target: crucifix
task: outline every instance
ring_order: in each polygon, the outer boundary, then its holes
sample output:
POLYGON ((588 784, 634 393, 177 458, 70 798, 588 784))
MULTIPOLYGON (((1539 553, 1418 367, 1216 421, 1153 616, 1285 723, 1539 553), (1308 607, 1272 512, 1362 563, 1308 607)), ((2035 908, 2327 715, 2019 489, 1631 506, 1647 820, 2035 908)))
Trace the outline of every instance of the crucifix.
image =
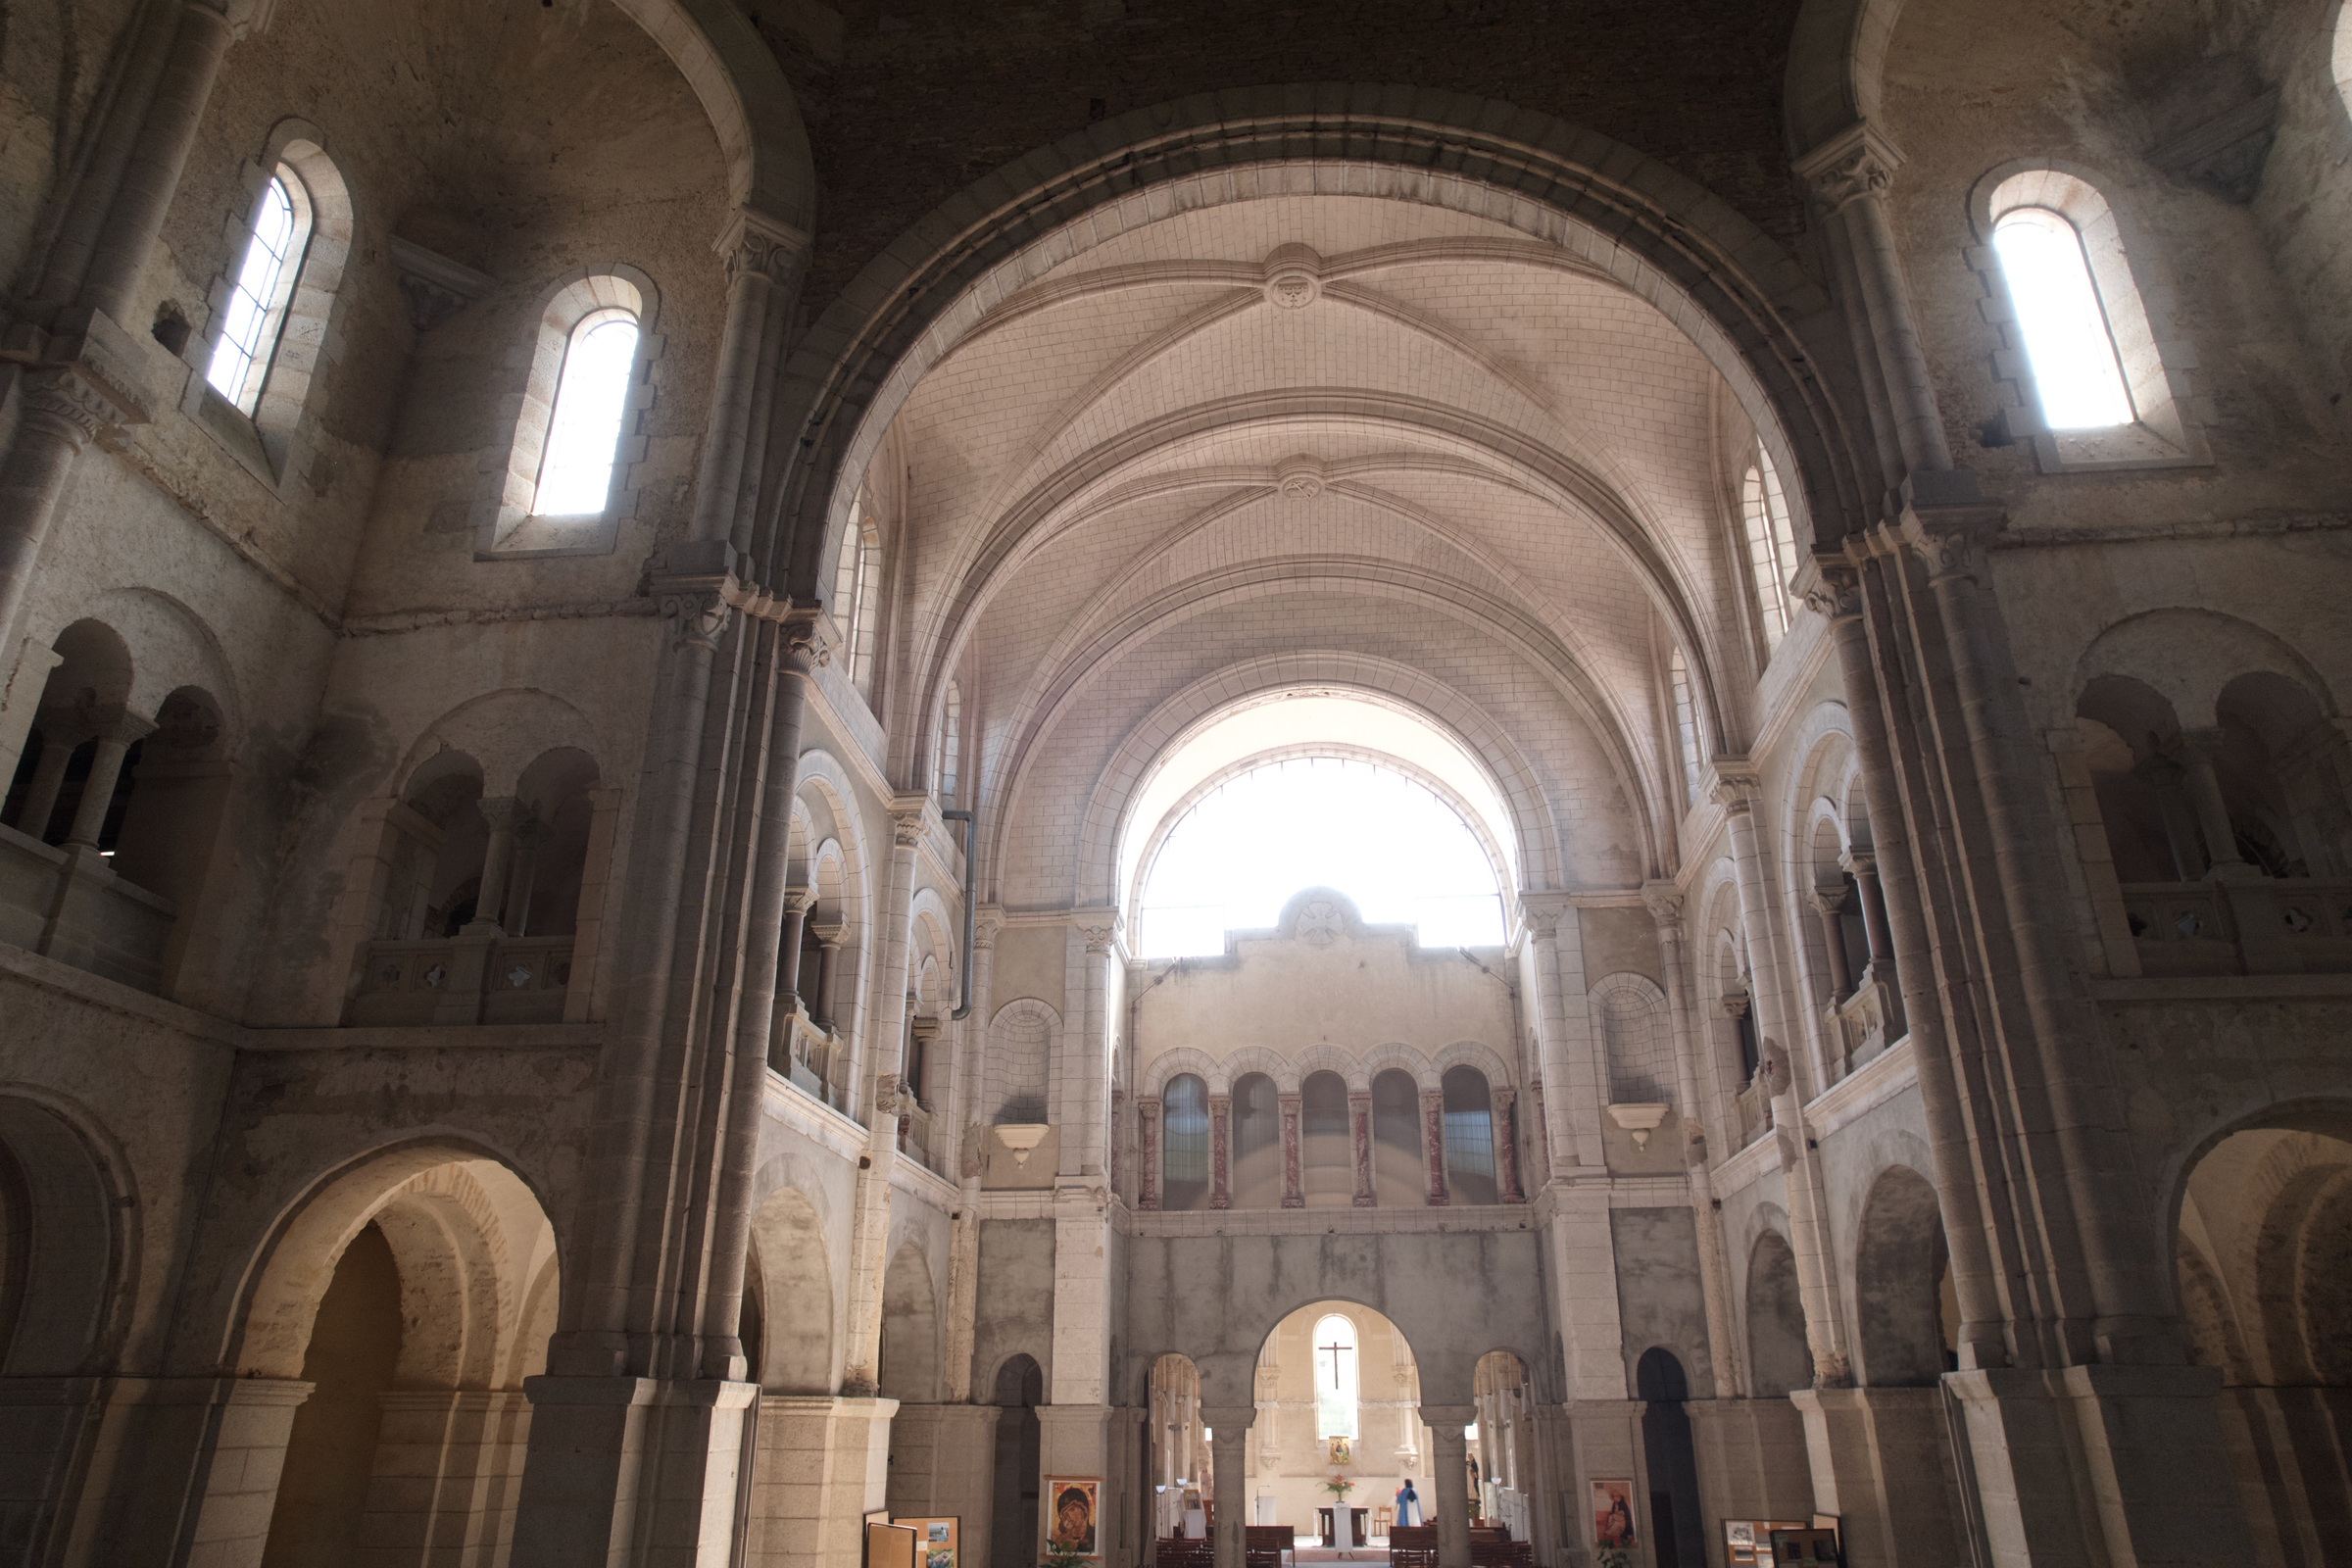
POLYGON ((1353 1347, 1339 1343, 1335 1334, 1334 1343, 1317 1348, 1331 1353, 1331 1364, 1334 1380, 1334 1391, 1342 1388, 1340 1354, 1353 1350, 1353 1347))

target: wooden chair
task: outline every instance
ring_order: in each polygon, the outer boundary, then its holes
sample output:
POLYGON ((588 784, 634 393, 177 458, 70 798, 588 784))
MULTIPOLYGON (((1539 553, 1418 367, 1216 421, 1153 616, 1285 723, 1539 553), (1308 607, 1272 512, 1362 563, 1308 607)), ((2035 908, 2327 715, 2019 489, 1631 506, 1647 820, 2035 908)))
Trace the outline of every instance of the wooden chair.
POLYGON ((1392 1568, 1438 1568, 1438 1552, 1437 1528, 1433 1525, 1393 1527, 1389 1537, 1392 1568))
POLYGON ((1281 1568, 1284 1554, 1293 1550, 1296 1544, 1296 1531, 1294 1525, 1245 1526, 1245 1568, 1281 1568))

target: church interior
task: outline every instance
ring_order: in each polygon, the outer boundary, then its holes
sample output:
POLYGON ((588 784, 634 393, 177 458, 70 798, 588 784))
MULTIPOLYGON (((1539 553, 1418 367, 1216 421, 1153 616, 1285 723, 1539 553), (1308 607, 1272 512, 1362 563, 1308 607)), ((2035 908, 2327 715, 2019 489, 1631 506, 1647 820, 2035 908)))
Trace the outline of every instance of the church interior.
POLYGON ((2352 4, 2281 0, 19 0, 0 16, 0 1550, 8 1568, 1270 1568, 1342 1559, 1421 1568, 2322 1568, 2352 1551, 2352 4))

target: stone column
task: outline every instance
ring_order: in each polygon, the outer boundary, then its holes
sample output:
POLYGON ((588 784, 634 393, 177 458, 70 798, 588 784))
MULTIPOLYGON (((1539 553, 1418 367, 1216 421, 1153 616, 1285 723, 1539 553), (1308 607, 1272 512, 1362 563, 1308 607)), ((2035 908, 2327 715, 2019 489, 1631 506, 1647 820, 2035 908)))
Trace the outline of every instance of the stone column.
POLYGON ((891 1175, 897 1156, 897 1125, 901 1095, 914 861, 924 826, 925 795, 899 796, 891 808, 894 837, 876 933, 875 1003, 868 1032, 876 1053, 864 1081, 868 1089, 866 1157, 858 1170, 850 1263, 850 1325, 843 1378, 844 1392, 861 1396, 876 1392, 884 1275, 887 1268, 891 1175))
POLYGON ((1208 1095, 1211 1143, 1211 1208, 1221 1210, 1231 1208, 1229 1180, 1231 1105, 1230 1095, 1208 1095))
POLYGON ((175 31, 83 279, 78 307, 66 313, 39 365, 23 379, 24 418, 0 471, 0 650, 14 650, 18 623, 46 535, 79 452, 106 426, 147 421, 144 349, 119 326, 174 194, 231 34, 230 23, 218 9, 189 0, 177 8, 175 31))
POLYGON ((718 349, 718 365, 706 428, 691 535, 696 540, 730 540, 739 551, 752 548, 748 530, 738 528, 743 489, 759 487, 759 474, 746 470, 746 454, 753 437, 750 415, 759 395, 759 365, 772 317, 788 310, 808 251, 808 236, 791 223, 746 207, 737 211, 715 246, 726 259, 728 280, 727 313, 718 349))
POLYGON ((2223 733, 2218 727, 2182 731, 2178 747, 2185 787, 2206 851, 2208 880, 2230 880, 2259 876, 2259 869, 2239 857, 2226 803, 2214 767, 2214 759, 2223 745, 2223 733))
POLYGON ((78 709, 63 709, 44 711, 36 722, 44 744, 16 825, 20 833, 44 842, 73 752, 95 732, 88 714, 78 709))
POLYGON ((1199 1413, 1210 1432, 1214 1509, 1213 1545, 1214 1568, 1245 1568, 1246 1528, 1249 1507, 1246 1447, 1249 1432, 1256 1413, 1253 1405, 1216 1406, 1203 1405, 1199 1413))
POLYGON ((467 937, 500 936, 506 934, 499 920, 514 858, 516 835, 529 814, 522 803, 512 797, 484 798, 475 804, 489 826, 488 841, 477 888, 474 916, 460 933, 467 937))
POLYGON ((801 961, 807 916, 814 906, 817 896, 811 887, 796 887, 787 890, 779 948, 777 985, 778 1001, 789 1009, 800 1004, 801 961))
POLYGON ((1796 171, 1828 212, 1831 231, 1850 256, 1893 429, 1903 461, 1913 473, 1952 469, 1952 457, 1936 397, 1933 375, 1912 314, 1886 193, 1903 156, 1872 125, 1861 122, 1797 160, 1796 171))
POLYGON ((1114 950, 1118 922, 1108 910, 1078 927, 1083 944, 1084 1019, 1080 1030, 1063 1032, 1063 1051, 1077 1050, 1077 1056, 1062 1063, 1061 1130, 1059 1175, 1103 1178, 1108 1174, 1111 1126, 1108 1111, 1111 1071, 1110 966, 1118 961, 1114 950))
POLYGON ((1817 1157, 1805 1129, 1802 1093, 1789 1064, 1792 1016, 1783 986, 1783 966, 1771 918, 1765 864, 1754 817, 1755 774, 1743 760, 1717 759, 1716 800, 1725 808, 1749 956, 1750 982, 1764 1027, 1759 1071, 1775 1102, 1775 1126, 1781 1142, 1792 1244, 1817 1384, 1839 1387, 1849 1380, 1848 1360, 1832 1283, 1833 1274, 1821 1213, 1823 1199, 1817 1157))
POLYGON ((1875 855, 1856 852, 1841 857, 1840 867, 1854 877, 1856 893, 1861 903, 1869 956, 1869 973, 1872 978, 1890 985, 1894 983, 1893 945, 1875 855))
POLYGON ((507 936, 521 937, 528 935, 529 913, 540 854, 551 834, 547 825, 532 817, 527 817, 516 830, 513 866, 504 908, 499 917, 499 923, 507 936))
POLYGON ((1834 1004, 1846 998, 1855 988, 1843 938, 1842 913, 1845 897, 1844 889, 1813 889, 1807 899, 1818 915, 1833 988, 1830 1001, 1834 1004))
POLYGON ((830 1031, 835 1027, 834 1007, 838 997, 838 971, 839 957, 846 936, 846 925, 838 921, 817 924, 813 927, 819 946, 819 955, 816 992, 811 1010, 812 1020, 830 1031))
POLYGON ((1431 1206, 1444 1206, 1449 1201, 1446 1174, 1444 1129, 1444 1101, 1442 1089, 1424 1089, 1419 1091, 1426 1181, 1426 1203, 1431 1206))
POLYGON ((1643 898, 1655 924, 1675 1053, 1682 1118, 1688 1135, 1685 1152, 1716 1398, 1728 1398, 1744 1392, 1744 1375, 1734 1330, 1729 1269, 1721 1223, 1714 1206, 1706 1126, 1708 1117, 1726 1115, 1729 1106, 1721 1096, 1706 1093, 1710 1080, 1702 1078, 1685 971, 1684 894, 1672 882, 1654 881, 1643 885, 1643 898))
POLYGON ((1301 1094, 1278 1094, 1284 1179, 1284 1190, 1281 1206, 1285 1208, 1300 1208, 1304 1206, 1302 1181, 1300 1132, 1301 1094))
POLYGON ((1570 1167, 1605 1165, 1600 1135, 1601 1097, 1588 1008, 1580 914, 1562 895, 1523 893, 1521 899, 1535 958, 1540 1090, 1546 1125, 1543 1142, 1545 1165, 1538 1188, 1570 1167))
POLYGON ((64 842, 69 851, 79 847, 95 853, 129 747, 154 730, 154 722, 123 711, 116 711, 96 721, 97 737, 90 767, 76 810, 64 842))
POLYGON ((1144 1210, 1156 1210, 1159 1206, 1158 1185, 1160 1157, 1159 1153, 1163 1109, 1161 1099, 1152 1095, 1138 1100, 1139 1127, 1139 1207, 1144 1210))
POLYGON ((1517 1093, 1515 1087, 1506 1086, 1491 1086, 1492 1118, 1502 1202, 1509 1204, 1525 1203, 1526 1200, 1520 1184, 1512 1114, 1517 1093))
POLYGON ((1477 1417, 1475 1404, 1438 1405, 1424 1403, 1420 1408, 1421 1418, 1432 1433, 1431 1477, 1436 1499, 1429 1513, 1438 1531, 1440 1568, 1470 1568, 1466 1427, 1477 1417))
POLYGON ((1372 1099, 1370 1092, 1350 1091, 1348 1096, 1351 1136, 1351 1158, 1354 1186, 1351 1206, 1373 1206, 1376 1200, 1372 1177, 1372 1137, 1371 1120, 1372 1099))

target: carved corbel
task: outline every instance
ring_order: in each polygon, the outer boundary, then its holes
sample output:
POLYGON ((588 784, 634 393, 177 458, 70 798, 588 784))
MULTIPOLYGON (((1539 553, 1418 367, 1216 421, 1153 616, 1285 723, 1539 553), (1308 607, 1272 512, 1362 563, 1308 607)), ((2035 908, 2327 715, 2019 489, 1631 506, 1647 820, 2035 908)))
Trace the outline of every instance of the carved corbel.
POLYGON ((1833 625, 1860 618, 1862 604, 1859 569, 1842 552, 1816 551, 1799 568, 1795 586, 1806 608, 1833 625))

